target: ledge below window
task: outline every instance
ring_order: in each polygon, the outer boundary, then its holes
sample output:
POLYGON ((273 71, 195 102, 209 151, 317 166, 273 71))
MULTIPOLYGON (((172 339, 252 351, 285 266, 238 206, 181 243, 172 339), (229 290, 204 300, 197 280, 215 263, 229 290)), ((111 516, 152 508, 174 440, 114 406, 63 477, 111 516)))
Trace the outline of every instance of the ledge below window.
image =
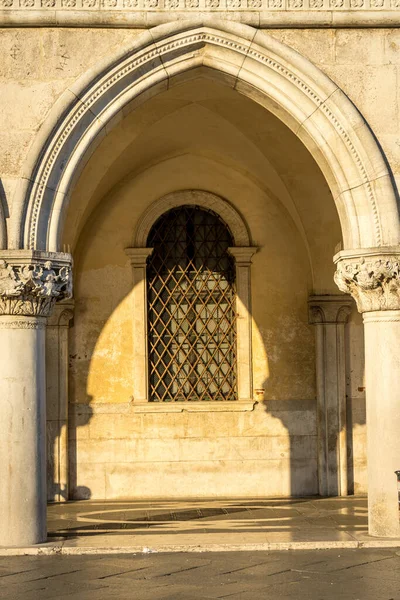
POLYGON ((171 413, 194 412, 235 412, 252 411, 257 403, 256 400, 251 399, 239 401, 210 401, 188 402, 147 402, 140 403, 131 402, 130 409, 136 413, 171 413))

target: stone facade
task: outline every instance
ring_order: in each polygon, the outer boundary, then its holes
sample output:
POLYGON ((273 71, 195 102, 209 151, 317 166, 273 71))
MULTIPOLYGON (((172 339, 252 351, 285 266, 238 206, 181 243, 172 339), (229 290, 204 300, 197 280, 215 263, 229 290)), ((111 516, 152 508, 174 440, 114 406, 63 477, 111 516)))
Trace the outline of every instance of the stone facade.
POLYGON ((398 204, 400 126, 398 88, 400 61, 399 8, 394 0, 297 2, 243 1, 154 2, 2 1, 0 36, 3 54, 0 70, 0 344, 6 355, 0 366, 0 420, 7 431, 0 441, 1 512, 7 525, 0 529, 0 545, 37 543, 45 538, 45 500, 167 497, 235 497, 369 494, 371 534, 398 535, 395 471, 398 467, 398 356, 400 226, 398 204), (147 236, 153 224, 168 208, 191 204, 211 209, 225 221, 236 243, 228 249, 236 264, 238 401, 151 403, 148 392, 146 280, 147 236), (47 444, 47 495, 45 454, 47 444))

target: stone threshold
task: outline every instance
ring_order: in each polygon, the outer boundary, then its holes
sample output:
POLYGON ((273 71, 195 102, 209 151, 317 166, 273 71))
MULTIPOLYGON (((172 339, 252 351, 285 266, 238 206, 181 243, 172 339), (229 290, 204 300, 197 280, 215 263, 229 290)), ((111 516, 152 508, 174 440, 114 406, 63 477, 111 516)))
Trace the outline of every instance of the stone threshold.
POLYGON ((133 545, 115 546, 111 544, 107 546, 74 546, 67 543, 49 543, 41 545, 18 548, 14 547, 8 548, 0 548, 0 556, 19 556, 86 555, 135 554, 164 553, 187 553, 257 551, 317 550, 338 549, 395 548, 400 548, 400 538, 390 539, 378 539, 371 538, 370 540, 356 541, 340 541, 336 540, 316 541, 301 541, 224 544, 209 543, 181 544, 133 545))

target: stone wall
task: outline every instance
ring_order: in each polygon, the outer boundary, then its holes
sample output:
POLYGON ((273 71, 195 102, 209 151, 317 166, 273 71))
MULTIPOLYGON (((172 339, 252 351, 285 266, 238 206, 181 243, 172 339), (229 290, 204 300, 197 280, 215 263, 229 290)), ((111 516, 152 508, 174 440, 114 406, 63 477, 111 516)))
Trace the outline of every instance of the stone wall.
POLYGON ((315 402, 301 401, 272 401, 257 405, 253 412, 230 412, 135 414, 131 406, 122 404, 73 406, 73 425, 70 430, 71 480, 71 495, 76 498, 210 497, 246 497, 308 495, 318 494, 317 475, 315 402))

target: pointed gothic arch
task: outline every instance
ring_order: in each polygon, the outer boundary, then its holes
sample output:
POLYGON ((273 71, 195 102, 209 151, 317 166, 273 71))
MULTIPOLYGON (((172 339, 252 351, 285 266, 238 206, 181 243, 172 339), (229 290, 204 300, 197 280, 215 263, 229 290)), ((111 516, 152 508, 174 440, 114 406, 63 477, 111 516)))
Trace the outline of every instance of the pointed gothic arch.
POLYGON ((15 218, 10 234, 10 247, 55 251, 59 249, 63 223, 73 185, 90 155, 115 121, 134 108, 137 98, 146 98, 166 90, 169 86, 201 69, 206 76, 214 77, 262 105, 285 123, 304 143, 322 170, 330 187, 339 215, 345 249, 396 245, 400 237, 399 214, 391 176, 381 150, 363 117, 337 85, 307 59, 262 31, 246 26, 214 20, 198 22, 186 21, 157 27, 140 35, 129 49, 124 49, 119 56, 89 71, 64 93, 49 115, 26 161, 23 176, 15 198, 15 218))

